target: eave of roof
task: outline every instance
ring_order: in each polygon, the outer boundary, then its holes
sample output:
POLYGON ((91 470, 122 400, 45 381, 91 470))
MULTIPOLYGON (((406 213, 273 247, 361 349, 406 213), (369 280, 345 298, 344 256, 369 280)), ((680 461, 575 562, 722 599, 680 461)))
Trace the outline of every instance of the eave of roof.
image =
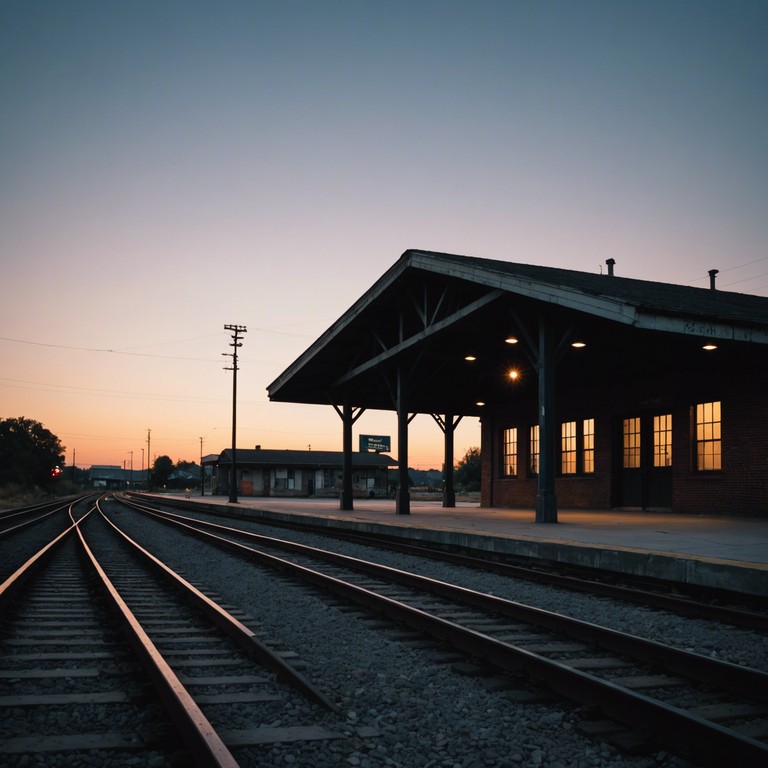
POLYGON ((768 344, 768 298, 758 296, 601 274, 596 274, 558 268, 515 263, 423 251, 408 251, 411 266, 499 289, 518 295, 565 307, 594 316, 643 328, 701 335, 703 326, 708 333, 716 328, 730 328, 735 324, 744 327, 740 333, 724 331, 722 337, 768 344), (658 319, 663 317, 683 320, 673 328, 658 319), (698 327, 692 330, 691 321, 698 327))
MULTIPOLYGON (((370 375, 381 366, 415 353, 422 343, 449 329, 454 345, 483 333, 481 324, 493 316, 493 306, 505 307, 506 296, 512 308, 524 308, 532 325, 537 322, 537 305, 568 313, 580 323, 590 321, 624 328, 702 338, 768 344, 768 298, 709 289, 687 287, 623 277, 410 249, 354 304, 267 388, 270 399, 297 402, 339 402, 347 383, 357 406, 384 408, 383 391, 376 395, 364 388, 373 386, 370 375), (355 345, 376 334, 382 321, 408 307, 413 312, 413 298, 407 292, 426 280, 438 286, 449 284, 468 296, 464 308, 424 320, 424 330, 413 329, 399 340, 391 338, 377 350, 356 354, 355 345)), ((471 413, 461 404, 435 398, 434 410, 456 406, 454 413, 471 413)))

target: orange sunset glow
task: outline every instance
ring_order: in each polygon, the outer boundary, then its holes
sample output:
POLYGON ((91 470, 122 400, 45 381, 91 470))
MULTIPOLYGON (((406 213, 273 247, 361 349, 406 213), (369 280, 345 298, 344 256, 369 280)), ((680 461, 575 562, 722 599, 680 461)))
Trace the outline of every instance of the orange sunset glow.
MULTIPOLYGON (((0 418, 24 416, 41 422, 62 440, 68 465, 112 464, 140 469, 159 455, 190 462, 229 447, 232 405, 228 323, 248 327, 239 354, 237 443, 244 448, 342 450, 341 420, 332 407, 268 403, 266 387, 360 297, 409 247, 597 272, 611 256, 620 275, 704 287, 713 267, 723 289, 768 295, 768 148, 767 3, 446 2, 392 3, 85 3, 64 3, 5 3, 0 13, 0 93, 3 105, 0 188, 0 418)), ((427 413, 412 421, 408 454, 412 467, 441 468, 444 434, 427 413)), ((390 435, 397 456, 396 413, 370 411, 357 420, 354 434, 390 435)), ((456 431, 455 459, 480 442, 479 421, 465 418, 456 431)))

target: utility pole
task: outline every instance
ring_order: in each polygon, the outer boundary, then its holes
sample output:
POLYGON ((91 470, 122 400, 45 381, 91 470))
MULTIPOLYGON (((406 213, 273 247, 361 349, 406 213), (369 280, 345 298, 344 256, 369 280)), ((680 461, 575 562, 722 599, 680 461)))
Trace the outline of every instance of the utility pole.
POLYGON ((204 489, 204 483, 205 477, 203 465, 203 439, 202 435, 199 439, 200 439, 200 458, 201 480, 201 496, 205 496, 204 489))
POLYGON ((237 349, 242 346, 241 339, 241 335, 248 331, 245 326, 227 324, 223 328, 232 332, 232 343, 229 344, 233 349, 233 353, 221 353, 225 356, 231 356, 233 360, 232 366, 224 369, 233 371, 232 421, 231 474, 230 472, 229 495, 229 502, 234 503, 238 502, 237 493, 236 456, 236 409, 237 387, 237 375, 238 367, 237 362, 238 354, 237 349))
POLYGON ((151 492, 151 453, 150 449, 151 445, 150 441, 151 431, 150 429, 147 429, 147 490, 151 492))

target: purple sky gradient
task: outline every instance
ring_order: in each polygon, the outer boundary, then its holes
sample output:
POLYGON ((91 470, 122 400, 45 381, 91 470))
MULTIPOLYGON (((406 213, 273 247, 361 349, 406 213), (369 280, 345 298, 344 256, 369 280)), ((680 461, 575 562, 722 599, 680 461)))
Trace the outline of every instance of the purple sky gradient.
MULTIPOLYGON (((768 5, 764 2, 651 1, 419 2, 28 2, 0 5, 0 417, 34 417, 59 436, 79 465, 138 463, 150 428, 153 454, 195 460, 203 437, 205 454, 229 446, 231 375, 222 371, 229 340, 224 323, 247 325, 239 373, 238 440, 240 447, 341 449, 341 422, 332 408, 267 403, 265 388, 409 247, 598 272, 610 257, 620 275, 707 287, 709 269, 718 268, 721 289, 768 295, 768 5)), ((443 434, 427 415, 412 422, 411 465, 440 467, 443 434)), ((391 434, 396 455, 395 415, 369 412, 357 422, 355 433, 391 434)), ((457 456, 480 441, 476 420, 464 420, 458 434, 457 456)))

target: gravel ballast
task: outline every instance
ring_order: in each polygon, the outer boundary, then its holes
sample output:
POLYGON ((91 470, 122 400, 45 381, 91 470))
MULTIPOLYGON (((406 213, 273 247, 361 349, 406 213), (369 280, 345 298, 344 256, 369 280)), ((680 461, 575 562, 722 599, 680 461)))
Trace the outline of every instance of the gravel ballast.
MULTIPOLYGON (((618 766, 683 768, 691 763, 662 751, 635 756, 621 754, 610 745, 581 734, 577 727, 585 715, 578 706, 553 696, 549 701, 518 702, 519 689, 494 690, 493 680, 459 674, 444 660, 448 651, 403 641, 395 628, 383 629, 374 621, 362 621, 358 612, 344 609, 333 600, 208 546, 126 510, 116 516, 139 540, 166 556, 189 578, 251 614, 267 634, 298 653, 306 666, 305 674, 339 705, 348 739, 299 745, 289 744, 237 753, 243 764, 278 766, 401 766, 405 768, 504 766, 542 766, 546 768, 580 768, 618 766), (377 735, 360 738, 359 728, 373 729, 377 735)), ((766 669, 767 639, 755 633, 707 622, 684 619, 661 612, 527 583, 514 582, 502 577, 344 542, 332 542, 318 535, 278 530, 275 535, 382 562, 641 635, 740 664, 766 669)), ((338 727, 340 719, 328 716, 328 727, 338 727)))

